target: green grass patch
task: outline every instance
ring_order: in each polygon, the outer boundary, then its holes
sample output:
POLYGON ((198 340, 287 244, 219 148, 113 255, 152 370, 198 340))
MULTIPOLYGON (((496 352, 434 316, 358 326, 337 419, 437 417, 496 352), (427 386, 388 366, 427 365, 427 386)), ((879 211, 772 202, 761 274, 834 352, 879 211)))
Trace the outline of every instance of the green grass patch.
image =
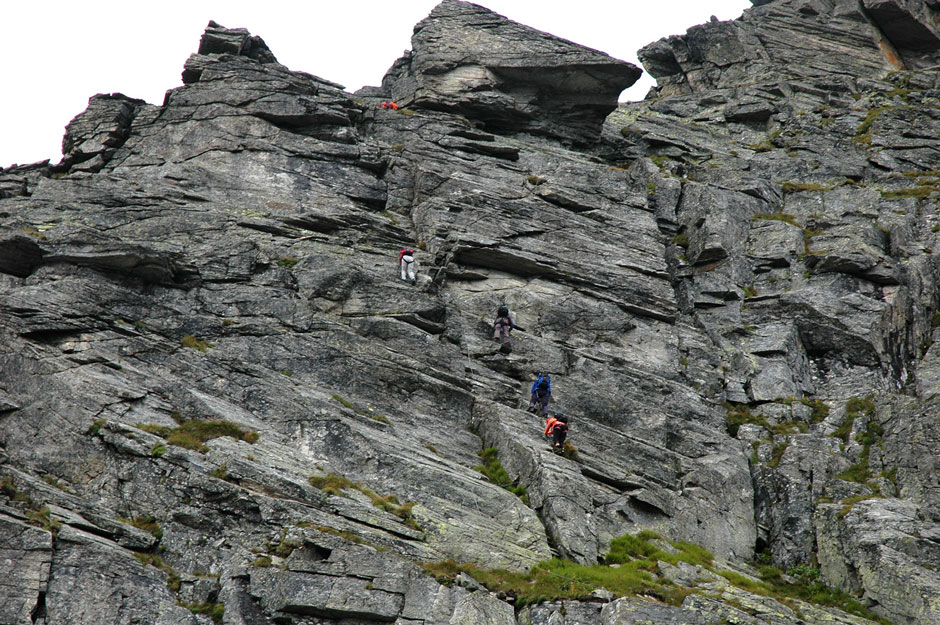
POLYGON ((886 479, 896 485, 897 485, 897 477, 898 467, 893 467, 892 469, 886 470, 881 471, 878 476, 879 477, 886 479))
POLYGON ((855 420, 861 417, 867 420, 864 430, 855 435, 855 442, 862 444, 862 450, 858 456, 858 461, 836 476, 837 479, 865 484, 873 477, 869 463, 869 457, 871 450, 871 446, 879 442, 884 434, 884 429, 875 417, 875 402, 871 395, 863 398, 854 397, 845 403, 845 417, 840 425, 832 435, 840 439, 845 443, 849 442, 855 420))
POLYGON ((856 136, 854 140, 858 142, 870 143, 872 126, 877 119, 884 111, 889 109, 891 107, 877 107, 869 110, 865 118, 856 129, 856 136))
POLYGON ((737 437, 738 431, 741 425, 748 424, 758 425, 769 430, 771 427, 765 416, 752 414, 749 406, 745 404, 738 404, 727 402, 723 405, 726 409, 726 431, 733 437, 737 437))
POLYGON ((940 170, 907 170, 900 173, 904 176, 910 178, 920 178, 925 177, 936 178, 940 178, 940 170))
POLYGON ((766 152, 774 150, 777 147, 769 141, 764 141, 764 142, 753 144, 749 144, 744 146, 756 152, 766 152))
POLYGON ((265 544, 268 552, 282 558, 288 558, 294 551, 302 546, 301 542, 284 539, 282 534, 281 540, 275 544, 269 542, 265 544))
POLYGON ((771 452, 771 457, 767 464, 773 468, 777 468, 779 465, 785 452, 788 447, 789 443, 785 441, 784 442, 773 445, 771 452))
POLYGON ((791 581, 786 581, 781 571, 767 563, 759 567, 759 580, 731 571, 717 569, 711 553, 699 546, 684 542, 665 541, 653 531, 643 531, 634 535, 624 535, 612 541, 610 551, 604 558, 605 564, 586 566, 559 559, 540 562, 525 573, 511 572, 500 569, 489 570, 451 560, 422 563, 423 569, 443 584, 451 584, 459 573, 465 573, 494 592, 501 592, 514 598, 516 607, 549 601, 588 599, 594 589, 605 588, 619 596, 639 596, 652 597, 671 605, 680 605, 688 595, 697 592, 694 588, 678 587, 660 574, 658 562, 674 564, 681 562, 699 566, 719 575, 738 588, 785 602, 794 598, 817 604, 839 608, 855 615, 885 623, 847 594, 828 588, 820 582, 818 569, 807 566, 797 566, 788 571, 791 581))
POLYGON ((483 569, 471 564, 458 563, 452 560, 421 564, 425 571, 433 576, 441 583, 450 584, 458 574, 465 573, 488 588, 491 592, 504 593, 514 598, 514 604, 517 608, 549 601, 589 599, 594 589, 604 587, 619 596, 634 596, 642 594, 655 597, 672 605, 678 605, 691 592, 659 580, 656 575, 645 569, 646 561, 629 563, 615 568, 603 565, 585 566, 561 559, 554 559, 537 564, 527 573, 512 572, 502 569, 483 569))
POLYGON ((137 427, 146 432, 154 434, 163 438, 167 438, 174 428, 167 426, 163 426, 155 424, 138 424, 137 427))
POLYGON ((21 228, 17 231, 35 237, 41 240, 44 240, 48 237, 37 230, 32 228, 21 228))
MULTIPOLYGON (((253 444, 258 440, 259 436, 257 432, 244 430, 232 422, 221 420, 211 420, 205 421, 180 419, 176 428, 152 424, 137 424, 138 428, 166 439, 166 443, 205 453, 207 449, 204 443, 215 438, 226 436, 253 444)), ((157 457, 165 452, 165 446, 159 444, 154 446, 151 454, 157 457), (158 454, 158 446, 163 448, 158 454)))
POLYGON ((204 353, 214 346, 206 340, 198 339, 190 335, 186 335, 181 340, 181 344, 185 347, 195 349, 204 353))
POLYGON ((355 490, 367 496, 374 507, 390 513, 400 518, 403 523, 414 529, 421 530, 421 528, 412 514, 414 502, 401 503, 395 495, 380 495, 362 484, 332 473, 322 476, 312 476, 308 478, 309 483, 314 487, 328 494, 336 496, 346 496, 342 491, 347 490, 355 490))
POLYGON ((609 564, 616 563, 622 564, 635 560, 644 559, 652 563, 660 561, 675 565, 680 562, 707 567, 711 566, 714 558, 711 553, 697 545, 680 541, 668 541, 676 552, 665 551, 652 541, 664 540, 659 534, 648 530, 644 530, 634 535, 627 534, 611 541, 610 550, 605 558, 605 563, 609 564))
POLYGON ((788 599, 797 599, 819 605, 837 608, 854 615, 889 625, 890 622, 874 614, 850 595, 842 591, 831 588, 821 582, 818 569, 808 565, 798 565, 787 571, 787 575, 795 581, 786 581, 780 569, 769 565, 759 566, 759 582, 730 571, 718 571, 720 575, 736 586, 757 594, 784 601, 788 599))
POLYGON ((869 396, 868 400, 869 404, 862 404, 862 408, 868 418, 865 430, 856 434, 855 441, 862 444, 863 448, 859 455, 858 461, 836 476, 839 479, 866 484, 873 476, 869 464, 871 446, 875 444, 880 440, 884 433, 882 426, 874 417, 874 409, 869 396))
POLYGON ((881 498, 881 495, 869 494, 863 494, 842 499, 840 502, 843 506, 839 513, 839 519, 844 518, 849 513, 856 503, 870 499, 881 498))
POLYGON ((64 492, 72 492, 68 488, 59 482, 58 479, 51 475, 46 475, 42 476, 42 480, 46 483, 64 492))
POLYGON ((671 240, 672 245, 684 248, 688 248, 689 242, 688 233, 682 232, 673 236, 671 240))
MULTIPOLYGON (((574 461, 577 461, 579 457, 579 453, 577 448, 573 445, 570 442, 566 441, 563 446, 561 455, 567 459, 574 461)), ((527 496, 523 498, 527 506, 528 504, 528 500, 527 496)))
POLYGON ((855 419, 863 416, 873 420, 875 413, 873 397, 870 395, 864 398, 851 398, 846 402, 845 411, 845 415, 841 424, 830 436, 842 439, 844 443, 848 443, 849 439, 855 419))
POLYGON ((809 255, 819 255, 826 252, 821 250, 813 251, 811 248, 812 239, 825 233, 823 230, 811 228, 803 228, 802 235, 804 247, 804 252, 800 255, 801 257, 809 255))
POLYGON ((353 409, 352 403, 345 399, 341 396, 337 394, 333 394, 331 399, 333 399, 345 407, 349 409, 353 409))
POLYGON ((803 183, 789 180, 782 182, 781 187, 782 191, 785 195, 800 192, 825 192, 831 190, 832 187, 815 183, 803 183))
POLYGON ((452 560, 422 564, 423 569, 442 583, 450 584, 460 572, 467 574, 494 592, 501 592, 514 597, 516 608, 548 601, 589 599, 592 591, 598 588, 606 588, 618 596, 650 596, 672 605, 679 605, 694 589, 679 587, 659 575, 657 561, 675 563, 680 561, 710 566, 712 555, 700 547, 680 542, 669 542, 678 552, 668 553, 649 541, 660 539, 654 532, 642 532, 636 535, 626 535, 614 540, 603 564, 588 566, 557 558, 539 563, 525 573, 511 572, 501 569, 486 570, 471 564, 456 563, 452 560))
POLYGON ((222 623, 224 616, 225 608, 223 603, 206 603, 184 602, 182 601, 177 604, 186 608, 194 614, 199 614, 208 616, 216 623, 222 623))
POLYGON ((291 268, 295 266, 299 262, 297 258, 292 256, 286 256, 278 259, 277 263, 279 267, 286 268, 291 268))
POLYGON ((215 438, 226 436, 250 443, 256 442, 258 438, 258 433, 243 430, 235 424, 227 421, 197 421, 193 420, 184 423, 173 430, 167 438, 167 443, 203 452, 207 450, 204 443, 215 438))
POLYGON ((117 520, 123 523, 128 524, 148 532, 158 539, 162 539, 164 533, 154 517, 149 515, 139 515, 132 518, 117 517, 119 518, 117 520))
POLYGON ((940 326, 940 312, 934 312, 930 318, 930 326, 932 330, 940 326))
POLYGON ((769 564, 762 564, 758 566, 758 577, 763 581, 767 583, 772 583, 782 581, 783 571, 777 567, 769 564))
POLYGON ((538 186, 549 181, 545 178, 534 175, 531 175, 526 178, 526 180, 529 184, 533 186, 538 186))
POLYGON ((311 485, 327 494, 335 496, 344 496, 342 491, 349 489, 354 489, 358 490, 357 483, 342 476, 331 473, 324 476, 311 476, 308 480, 311 485))
POLYGON ((884 92, 884 95, 888 98, 900 97, 903 101, 907 101, 910 94, 913 93, 913 90, 903 87, 897 87, 889 91, 884 92))
POLYGON ((167 586, 175 592, 180 590, 181 584, 181 579, 178 573, 162 559, 162 557, 156 554, 138 552, 134 552, 134 556, 143 566, 152 566, 166 573, 168 577, 167 582, 167 586))
POLYGON ((49 532, 56 536, 62 524, 58 521, 51 518, 51 512, 48 507, 43 506, 31 510, 27 515, 28 522, 49 532))
POLYGON ((771 593, 770 585, 762 581, 755 580, 739 573, 733 571, 723 570, 717 573, 733 585, 753 593, 765 596, 769 596, 771 593))
POLYGON ((811 407, 810 424, 817 424, 823 421, 828 417, 830 410, 828 404, 821 400, 810 400, 807 398, 803 398, 799 401, 805 405, 811 407))
POLYGON ((881 191, 881 197, 887 199, 893 199, 912 198, 922 200, 927 198, 936 193, 940 192, 940 185, 933 183, 923 183, 914 187, 897 190, 881 191))
POLYGON ((770 430, 773 435, 783 435, 805 433, 809 430, 806 424, 799 421, 787 421, 771 426, 770 430))
POLYGON ((522 499, 525 504, 529 505, 526 487, 521 485, 514 485, 513 481, 499 461, 496 448, 491 447, 482 450, 477 454, 484 463, 473 468, 488 478, 490 482, 514 494, 522 499))
POLYGON ((338 530, 332 527, 305 522, 300 522, 297 526, 310 528, 320 532, 337 536, 354 543, 359 544, 370 544, 364 540, 354 533, 346 530, 338 530))
POLYGON ((814 425, 822 422, 828 417, 830 410, 828 404, 821 400, 812 400, 805 397, 798 399, 791 396, 789 397, 776 399, 775 402, 791 407, 793 403, 798 402, 805 406, 809 407, 811 411, 809 418, 809 422, 814 425))
MULTIPOLYGON (((12 504, 19 504, 19 506, 37 512, 43 509, 33 502, 27 494, 18 489, 12 477, 6 477, 0 480, 0 494, 7 498, 12 504)), ((42 526, 43 521, 40 518, 34 519, 30 516, 30 520, 33 524, 42 526)), ((50 511, 45 508, 45 516, 48 517, 50 511)))

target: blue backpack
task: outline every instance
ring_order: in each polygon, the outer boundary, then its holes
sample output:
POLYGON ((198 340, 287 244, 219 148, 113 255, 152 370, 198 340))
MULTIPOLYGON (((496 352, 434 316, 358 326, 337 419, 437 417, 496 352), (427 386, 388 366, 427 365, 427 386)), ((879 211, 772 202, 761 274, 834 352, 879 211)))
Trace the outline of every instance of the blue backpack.
POLYGON ((537 392, 540 397, 551 393, 551 383, 549 375, 543 375, 540 373, 535 383, 534 382, 532 392, 537 392))

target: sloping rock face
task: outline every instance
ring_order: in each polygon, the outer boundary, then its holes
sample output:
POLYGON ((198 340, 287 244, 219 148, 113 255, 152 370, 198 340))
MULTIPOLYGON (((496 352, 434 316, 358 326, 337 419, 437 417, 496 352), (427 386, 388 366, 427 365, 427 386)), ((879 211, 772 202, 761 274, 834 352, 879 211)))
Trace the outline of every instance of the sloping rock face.
POLYGON ((643 49, 644 64, 660 79, 659 93, 607 115, 636 68, 508 21, 475 5, 447 0, 416 28, 412 51, 392 67, 382 86, 351 95, 334 83, 281 66, 261 39, 211 22, 183 71, 184 83, 156 107, 118 94, 96 96, 67 129, 63 161, 0 171, 0 556, 13 574, 0 587, 0 621, 15 623, 424 623, 867 623, 840 610, 755 594, 727 580, 758 574, 748 563, 758 558, 794 573, 812 571, 894 623, 938 623, 938 372, 937 212, 940 160, 935 144, 940 85, 931 61, 932 4, 788 0, 761 3, 737 22, 709 24, 643 49), (424 572, 420 562, 452 560, 520 572, 556 555, 587 565, 602 562, 613 538, 641 530, 700 545, 735 574, 723 577, 699 565, 659 563, 657 574, 683 590, 672 604, 597 590, 580 600, 519 606, 465 576, 446 586, 424 572), (525 411, 530 383, 538 370, 552 374, 555 407, 569 414, 577 457, 553 455, 542 435, 542 420, 525 411), (479 451, 492 447, 523 499, 481 476, 479 451), (492 319, 500 304, 511 307, 517 326, 508 355, 492 342, 492 319), (417 248, 418 283, 400 281, 395 253, 404 246, 417 248), (782 43, 772 54, 752 54, 772 33, 782 43), (829 68, 836 47, 852 60, 829 68), (396 111, 376 107, 391 97, 406 106, 396 111))

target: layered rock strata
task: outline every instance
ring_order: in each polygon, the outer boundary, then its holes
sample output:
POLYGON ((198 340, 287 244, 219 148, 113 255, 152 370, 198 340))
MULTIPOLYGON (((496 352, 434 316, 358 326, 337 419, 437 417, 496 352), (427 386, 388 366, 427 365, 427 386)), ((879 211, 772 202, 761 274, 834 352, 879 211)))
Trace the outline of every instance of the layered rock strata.
POLYGON ((735 22, 706 24, 643 49, 641 59, 660 84, 648 100, 611 109, 639 71, 623 62, 511 22, 476 5, 446 0, 416 27, 412 51, 394 64, 380 87, 349 95, 338 84, 282 66, 261 39, 211 22, 176 88, 157 107, 119 94, 96 96, 67 129, 63 161, 0 172, 0 530, 13 581, 0 586, 0 621, 15 623, 241 623, 395 623, 869 622, 839 610, 756 594, 728 580, 756 579, 755 558, 796 574, 810 570, 893 623, 940 623, 936 391, 938 177, 935 8, 931 3, 786 0, 760 3, 735 22), (613 538, 642 530, 702 546, 715 556, 715 566, 658 563, 657 577, 683 590, 678 603, 588 591, 581 600, 521 606, 466 577, 442 586, 419 563, 452 560, 520 572, 556 555, 584 564, 602 563, 613 538), (523 410, 535 371, 552 374, 555 406, 569 414, 577 459, 553 455, 541 434, 541 420, 523 410), (491 341, 492 317, 499 304, 511 306, 518 326, 508 356, 491 341), (493 448, 523 499, 481 476, 481 449, 493 448), (394 258, 402 246, 418 248, 419 284, 401 282, 394 258), (185 438, 214 424, 225 434, 203 441, 185 438), (376 107, 388 97, 400 100, 398 112, 376 107))

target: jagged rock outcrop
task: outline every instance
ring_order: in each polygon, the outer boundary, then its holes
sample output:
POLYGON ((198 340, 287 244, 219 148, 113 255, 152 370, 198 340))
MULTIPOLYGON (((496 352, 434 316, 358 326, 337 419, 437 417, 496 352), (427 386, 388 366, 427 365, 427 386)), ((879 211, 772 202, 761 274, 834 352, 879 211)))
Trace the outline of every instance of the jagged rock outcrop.
POLYGON ((598 136, 605 117, 615 108, 619 94, 639 78, 641 71, 633 65, 612 58, 605 54, 517 24, 480 6, 457 0, 444 0, 416 27, 412 40, 413 48, 394 64, 383 81, 383 92, 400 104, 464 114, 488 130, 497 132, 547 135, 579 144, 592 143, 598 136))
POLYGON ((782 0, 759 2, 738 21, 710 23, 644 48, 640 57, 660 84, 648 100, 611 109, 637 68, 457 0, 446 0, 416 27, 412 50, 392 66, 382 86, 350 95, 335 83, 284 67, 258 36, 210 23, 177 88, 157 107, 118 94, 94 97, 67 129, 63 160, 0 171, 0 555, 14 574, 0 588, 0 621, 15 623, 340 623, 630 623, 634 622, 869 623, 860 613, 906 624, 938 623, 937 368, 940 155, 935 148, 940 100, 932 3, 782 0), (511 591, 484 588, 466 572, 439 582, 421 563, 449 561, 521 572, 556 555, 586 565, 604 563, 615 537, 650 529, 663 555, 693 543, 711 552, 693 561, 664 555, 643 570, 658 590, 627 597, 574 579, 561 590, 579 599, 521 605, 511 591), (524 411, 535 371, 552 374, 555 406, 569 414, 577 455, 554 456, 542 436, 540 419, 524 411), (854 613, 770 595, 773 575, 787 584, 818 579, 858 600, 854 613), (499 353, 491 339, 493 313, 505 302, 517 321, 511 354, 499 353), (478 452, 493 447, 516 492, 482 477, 478 452), (398 281, 395 254, 403 245, 418 249, 418 285, 398 281), (397 112, 375 106, 390 97, 403 106, 397 112))
POLYGON ((146 104, 144 101, 130 98, 118 93, 107 95, 100 94, 90 98, 88 108, 69 123, 62 144, 63 159, 58 167, 65 170, 95 172, 101 170, 128 137, 130 125, 139 107, 146 104))
MULTIPOLYGON (((916 0, 775 0, 759 3, 737 20, 705 24, 690 28, 686 35, 670 37, 650 44, 639 51, 639 57, 644 66, 658 81, 657 90, 663 96, 713 89, 738 88, 744 90, 783 90, 791 103, 805 94, 814 99, 822 97, 825 105, 860 79, 877 78, 892 70, 913 70, 935 66, 940 58, 935 6, 916 0)), ((738 97, 729 107, 733 115, 765 121, 775 110, 738 97)))

